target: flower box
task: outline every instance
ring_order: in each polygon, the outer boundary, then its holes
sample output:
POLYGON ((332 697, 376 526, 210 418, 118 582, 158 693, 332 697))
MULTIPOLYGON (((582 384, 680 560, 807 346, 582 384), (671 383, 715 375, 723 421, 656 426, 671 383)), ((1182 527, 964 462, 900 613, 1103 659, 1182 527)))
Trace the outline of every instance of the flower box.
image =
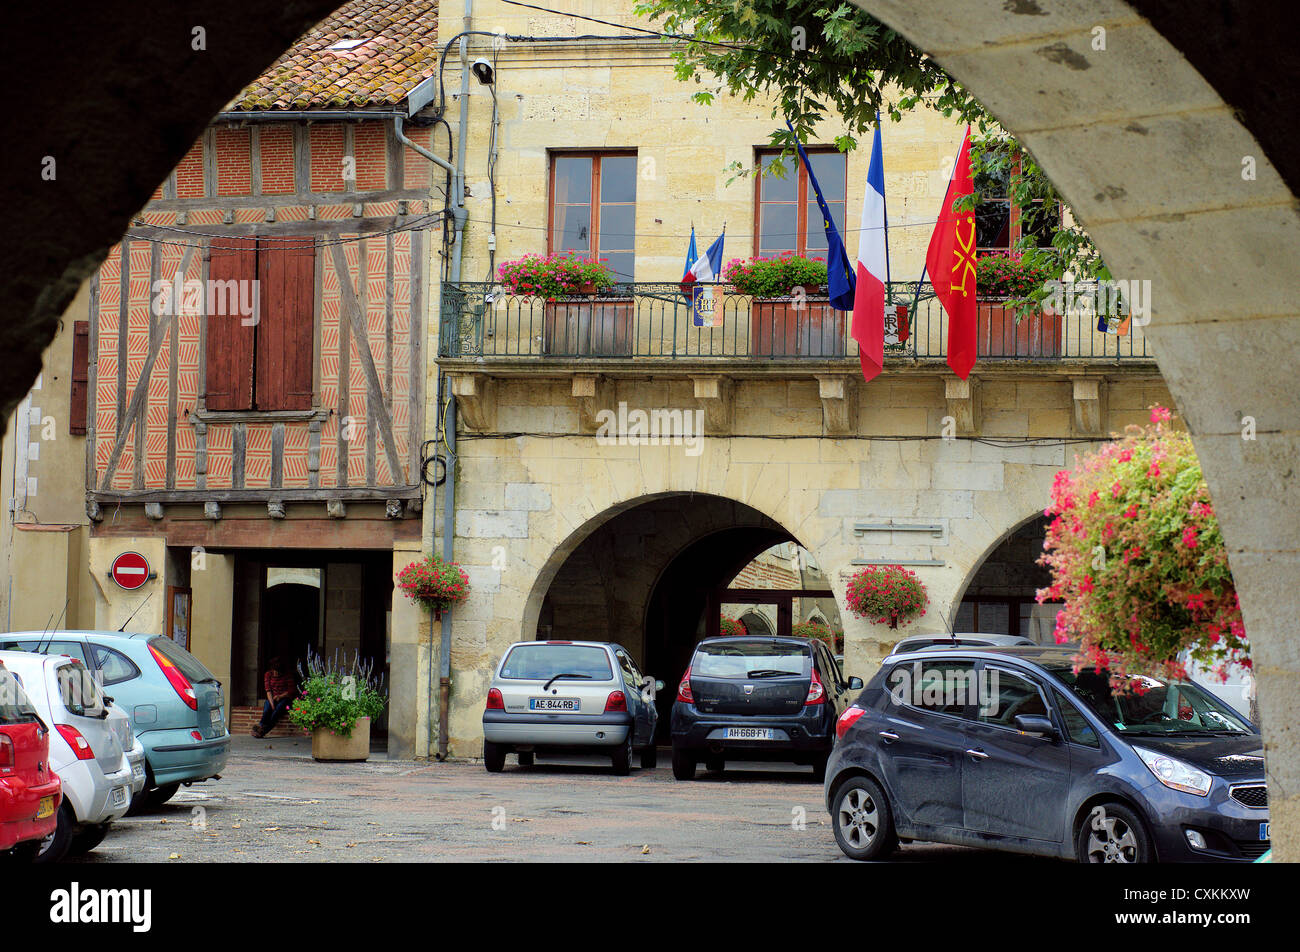
POLYGON ((629 297, 597 298, 585 300, 561 299, 546 302, 544 311, 543 354, 550 356, 598 356, 631 357, 633 348, 633 300, 629 297))
POLYGON ((830 307, 828 299, 806 296, 777 299, 754 299, 750 311, 750 356, 762 358, 783 357, 839 357, 845 355, 846 314, 830 307))
POLYGON ((1016 309, 1007 306, 1003 298, 980 298, 977 303, 977 356, 982 357, 1056 357, 1062 353, 1062 315, 1036 311, 1026 315, 1017 321, 1016 309))

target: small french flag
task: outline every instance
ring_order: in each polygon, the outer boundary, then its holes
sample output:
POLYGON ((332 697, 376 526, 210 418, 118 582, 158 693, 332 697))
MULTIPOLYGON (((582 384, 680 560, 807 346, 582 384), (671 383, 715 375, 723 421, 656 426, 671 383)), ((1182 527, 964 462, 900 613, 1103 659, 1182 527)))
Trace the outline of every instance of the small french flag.
MULTIPOLYGON (((682 291, 692 303, 693 319, 694 326, 711 326, 715 320, 706 314, 701 299, 708 294, 709 289, 693 287, 697 284, 706 284, 718 281, 721 277, 725 230, 708 248, 705 253, 688 264, 681 283, 682 291)), ((692 230, 690 251, 694 252, 695 244, 694 227, 692 230)))
POLYGON ((870 381, 883 370, 884 314, 888 276, 887 225, 884 189, 883 166, 880 126, 878 119, 875 132, 861 215, 856 270, 856 288, 850 334, 859 345, 860 362, 865 381, 870 381))

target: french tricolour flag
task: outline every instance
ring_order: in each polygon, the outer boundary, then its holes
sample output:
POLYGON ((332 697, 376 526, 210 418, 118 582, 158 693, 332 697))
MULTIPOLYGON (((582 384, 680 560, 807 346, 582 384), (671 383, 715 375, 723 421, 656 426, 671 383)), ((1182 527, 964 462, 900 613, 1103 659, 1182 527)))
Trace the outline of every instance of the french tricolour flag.
POLYGON ((856 289, 850 333, 859 346, 861 367, 865 379, 869 381, 883 369, 884 313, 888 275, 887 226, 880 127, 877 121, 865 190, 861 218, 856 269, 856 289))
MULTIPOLYGON (((695 288, 696 283, 707 284, 718 281, 721 277, 725 231, 709 246, 705 253, 688 264, 681 283, 683 292, 693 303, 693 321, 696 326, 708 326, 712 321, 705 317, 700 306, 700 298, 707 293, 708 288, 695 288)), ((691 250, 695 247, 694 229, 692 227, 691 250)))

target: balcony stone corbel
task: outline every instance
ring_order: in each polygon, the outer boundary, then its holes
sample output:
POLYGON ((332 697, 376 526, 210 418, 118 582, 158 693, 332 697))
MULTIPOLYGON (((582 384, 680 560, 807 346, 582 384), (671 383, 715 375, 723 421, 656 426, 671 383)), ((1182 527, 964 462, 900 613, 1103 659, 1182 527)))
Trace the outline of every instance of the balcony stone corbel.
POLYGON ((1103 435, 1105 384, 1104 378, 1096 377, 1072 377, 1073 389, 1074 418, 1077 431, 1081 435, 1103 435))
POLYGON ((695 397, 704 413, 704 424, 706 432, 713 435, 730 433, 734 416, 734 387, 732 379, 722 375, 692 376, 695 397))
POLYGON ((148 519, 152 521, 159 521, 163 519, 165 514, 163 504, 156 502, 147 502, 144 508, 145 514, 148 519))
POLYGON ((972 435, 978 432, 980 421, 980 389, 976 378, 963 379, 955 377, 945 377, 945 397, 948 415, 953 418, 957 435, 972 435))
POLYGON ((494 382, 487 374, 479 373, 450 373, 451 392, 456 397, 458 418, 464 421, 465 425, 474 430, 485 431, 494 429, 496 413, 496 398, 494 382))
POLYGON ((204 503, 204 515, 208 520, 217 521, 222 518, 222 508, 220 502, 213 500, 209 500, 204 503))
POLYGON ((327 499, 326 506, 326 511, 328 516, 333 519, 345 519, 347 516, 347 509, 345 501, 340 498, 327 499))
POLYGON ((599 426, 598 416, 601 410, 606 409, 612 401, 613 388, 611 382, 600 374, 575 374, 572 379, 571 394, 577 402, 580 428, 585 433, 596 432, 599 426))
POLYGON ((857 393, 856 378, 849 376, 817 376, 819 394, 823 411, 823 422, 824 432, 829 436, 844 436, 852 434, 857 428, 857 393))

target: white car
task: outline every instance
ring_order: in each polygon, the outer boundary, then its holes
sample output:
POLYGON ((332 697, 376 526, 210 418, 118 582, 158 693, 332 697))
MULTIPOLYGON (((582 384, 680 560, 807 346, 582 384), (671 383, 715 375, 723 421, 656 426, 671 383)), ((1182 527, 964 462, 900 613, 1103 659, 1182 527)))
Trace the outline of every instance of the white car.
POLYGON ((39 715, 51 726, 49 764, 61 779, 64 796, 56 830, 43 844, 36 862, 55 862, 67 856, 88 853, 104 838, 112 821, 126 814, 134 791, 144 786, 134 772, 131 755, 141 745, 132 735, 129 719, 121 710, 105 700, 102 690, 81 661, 67 656, 48 656, 23 652, 0 652, 0 659, 21 684, 39 715))

